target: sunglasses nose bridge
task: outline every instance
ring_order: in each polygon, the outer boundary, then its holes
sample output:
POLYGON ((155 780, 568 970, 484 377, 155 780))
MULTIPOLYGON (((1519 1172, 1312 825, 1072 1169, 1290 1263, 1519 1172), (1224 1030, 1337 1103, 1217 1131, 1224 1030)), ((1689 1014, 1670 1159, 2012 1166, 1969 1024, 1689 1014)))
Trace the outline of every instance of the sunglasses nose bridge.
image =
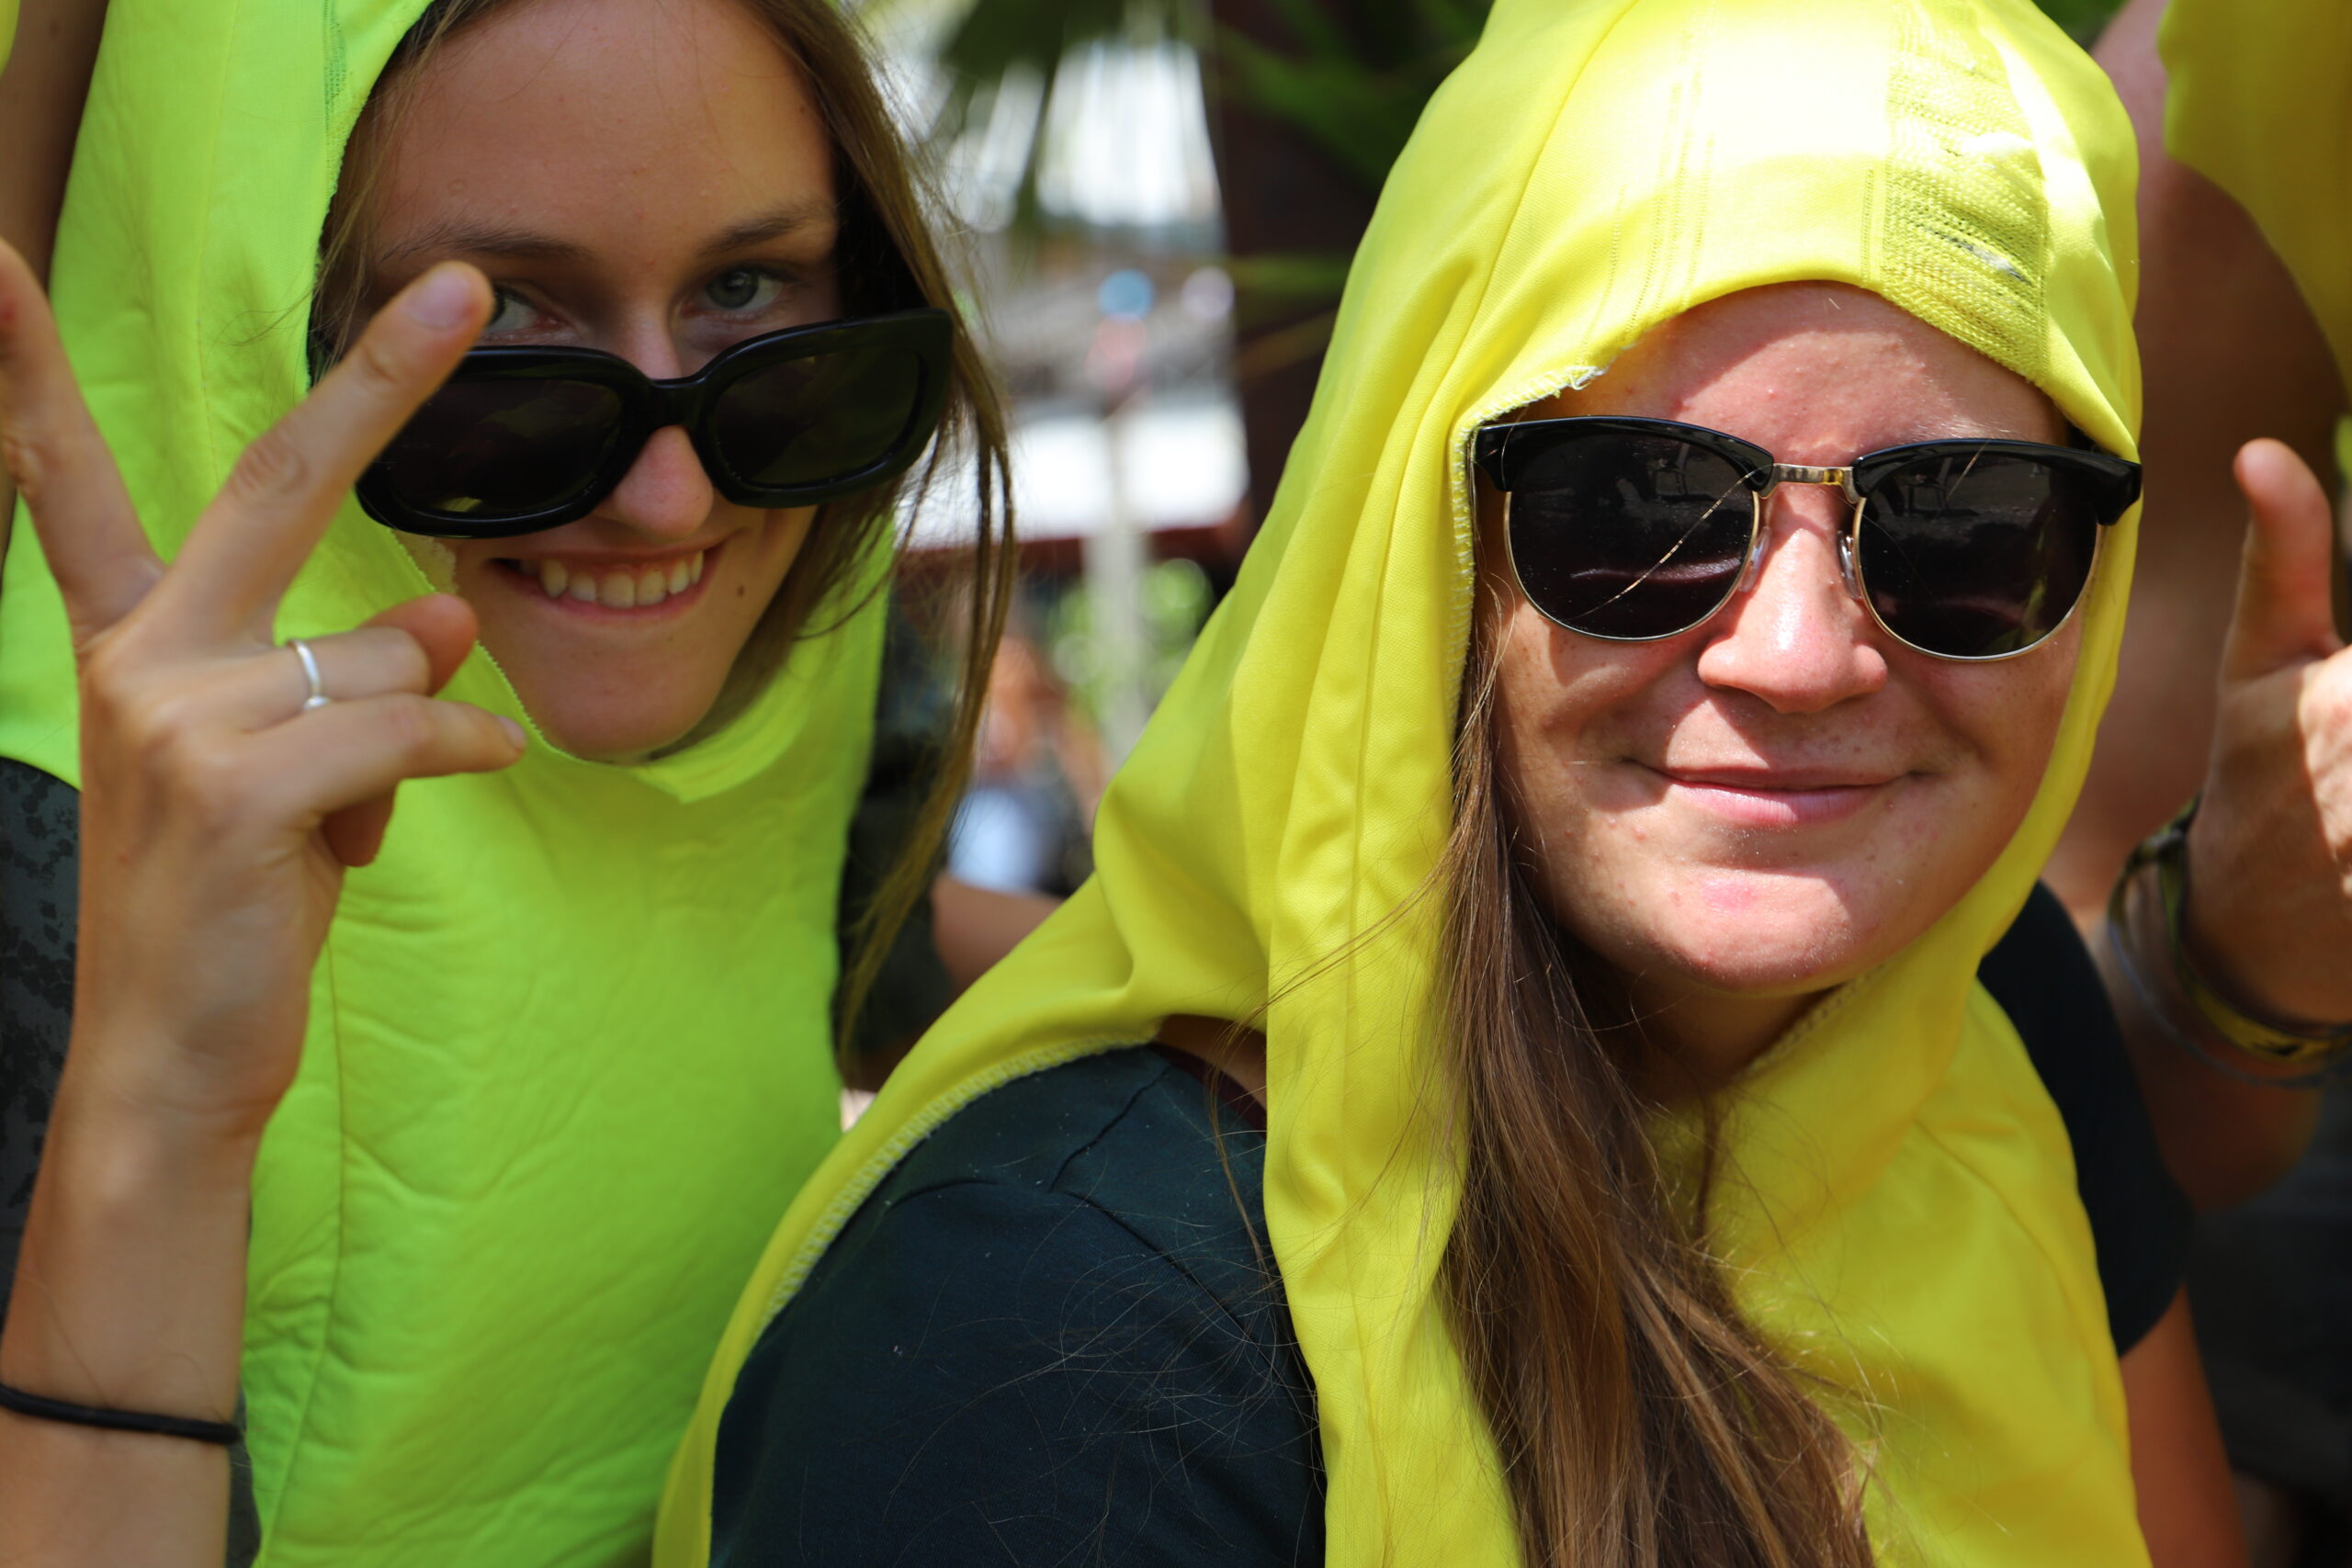
POLYGON ((1770 541, 1770 531, 1765 525, 1765 513, 1770 499, 1783 484, 1814 485, 1838 489, 1851 508, 1846 525, 1838 531, 1837 545, 1840 580, 1848 592, 1858 601, 1864 601, 1854 552, 1864 501, 1855 483, 1851 468, 1775 463, 1754 490, 1758 516, 1748 560, 1736 592, 1746 592, 1757 581, 1770 541))

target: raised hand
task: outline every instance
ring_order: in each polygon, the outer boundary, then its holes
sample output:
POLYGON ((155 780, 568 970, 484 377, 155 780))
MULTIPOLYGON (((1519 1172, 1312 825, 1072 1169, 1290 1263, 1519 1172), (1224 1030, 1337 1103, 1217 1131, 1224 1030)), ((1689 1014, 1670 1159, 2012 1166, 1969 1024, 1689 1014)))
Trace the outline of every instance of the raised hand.
POLYGON ((2330 1024, 2352 1020, 2352 660, 2333 620, 2332 588, 2340 572, 2332 507, 2317 479, 2291 449, 2278 441, 2256 440, 2239 452, 2234 471, 2252 508, 2237 604, 2224 652, 2217 729, 2201 807, 2190 831, 2186 936, 2199 968, 2242 1003, 2286 1018, 2330 1024))
POLYGON ((168 569, 151 549, 115 464, 77 389, 40 291, 18 257, 0 245, 0 452, 20 488, 66 604, 79 666, 82 720, 82 921, 70 1089, 85 1111, 92 1098, 255 1134, 291 1081, 302 1040, 311 976, 347 869, 374 857, 401 781, 505 767, 522 754, 520 727, 472 706, 434 698, 471 648, 475 620, 463 602, 438 594, 392 607, 360 627, 310 643, 325 704, 304 706, 312 686, 302 659, 273 638, 276 608, 357 475, 475 340, 491 301, 481 275, 456 264, 431 271, 391 301, 313 393, 247 449, 168 569))

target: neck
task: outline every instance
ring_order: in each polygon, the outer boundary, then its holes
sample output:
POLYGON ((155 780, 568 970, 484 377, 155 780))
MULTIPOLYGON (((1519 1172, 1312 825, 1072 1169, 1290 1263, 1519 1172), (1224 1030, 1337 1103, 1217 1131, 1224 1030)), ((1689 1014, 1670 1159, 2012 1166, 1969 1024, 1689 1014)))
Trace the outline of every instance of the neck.
POLYGON ((1814 992, 1792 996, 1746 996, 1635 979, 1623 981, 1628 1014, 1642 1022, 1644 1043, 1634 1075, 1645 1095, 1659 1103, 1673 1104, 1703 1098, 1724 1089, 1779 1039, 1826 993, 1814 992))

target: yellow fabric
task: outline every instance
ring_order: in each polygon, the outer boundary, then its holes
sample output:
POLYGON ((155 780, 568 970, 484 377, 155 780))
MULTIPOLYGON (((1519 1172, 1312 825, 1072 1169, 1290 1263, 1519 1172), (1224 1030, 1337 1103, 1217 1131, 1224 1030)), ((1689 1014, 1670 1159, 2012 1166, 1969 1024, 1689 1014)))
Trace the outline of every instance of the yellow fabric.
MULTIPOLYGON (((863 781, 881 640, 878 605, 795 652, 785 674, 727 731, 669 760, 628 770, 570 760, 542 739, 512 773, 407 786, 380 863, 351 876, 319 971, 300 1078, 271 1125, 257 1174, 244 1378, 268 1563, 512 1568, 641 1559, 662 1475, 729 1307, 779 1211, 838 1134, 838 1087, 829 1046, 835 906, 847 821, 863 781)), ((159 547, 173 549, 245 443, 302 396, 307 295, 345 137, 383 62, 424 0, 113 0, 56 249, 55 298, 70 352, 159 547)), ((29 527, 19 518, 0 597, 0 753, 75 779, 74 679, 59 600, 29 527)), ((285 604, 283 636, 335 630, 427 587, 393 536, 347 505, 285 604)), ((524 717, 500 671, 477 655, 451 694, 524 717)))
POLYGON ((2165 139, 2169 155, 2210 178, 2245 209, 2290 272, 2328 340, 2339 370, 2352 378, 2352 8, 2336 0, 2171 0, 2158 36, 2168 79, 2165 139))
MULTIPOLYGON (((1783 280, 1834 279, 1871 288, 2037 382, 2103 447, 2131 454, 2138 418, 2131 130, 2102 73, 2026 0, 1499 0, 1478 48, 1435 97, 1392 175, 1354 265, 1318 396, 1249 562, 1100 811, 1094 880, 937 1025, 788 1212, 728 1331, 666 1495, 656 1562, 673 1568, 707 1562, 716 1428, 744 1355, 881 1173, 942 1119, 1007 1078, 1149 1032, 1173 1011, 1246 1019, 1271 997, 1267 1221, 1319 1405, 1332 1564, 1508 1564, 1518 1559, 1505 1494, 1433 1288, 1457 1182, 1435 1139, 1444 1098, 1429 1025, 1438 905, 1412 898, 1432 869, 1449 814, 1448 751, 1473 592, 1467 443, 1481 423, 1597 371, 1652 326, 1713 297, 1783 280)), ((2030 818, 1981 885, 1912 947, 1826 1001, 1739 1085, 1728 1135, 1738 1171, 1716 1213, 1747 1304, 1779 1342, 1846 1393, 1832 1404, 1874 1463, 1871 1522, 1887 1563, 2141 1564, 2119 1377, 2065 1134, 2014 1032, 1972 977, 2027 894, 2075 798, 2111 680, 2134 536, 2129 521, 2106 541, 2063 733, 2030 818)))

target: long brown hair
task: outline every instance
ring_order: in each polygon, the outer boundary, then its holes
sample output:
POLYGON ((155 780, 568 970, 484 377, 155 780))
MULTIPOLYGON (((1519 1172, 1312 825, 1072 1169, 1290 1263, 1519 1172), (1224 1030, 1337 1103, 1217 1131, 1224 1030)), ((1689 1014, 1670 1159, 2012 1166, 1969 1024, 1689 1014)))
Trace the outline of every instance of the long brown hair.
POLYGON ((1627 1053, 1640 1048, 1638 1025, 1588 1007, 1594 961, 1575 950, 1545 910, 1497 759, 1496 682, 1503 609, 1487 590, 1475 621, 1455 759, 1455 823, 1437 882, 1447 897, 1442 969, 1465 1175, 1443 1263, 1456 1342, 1499 1449, 1527 1568, 1869 1568, 1855 1451, 1736 1306, 1724 1271, 1705 1248, 1703 1218, 1712 1156, 1679 1198, 1645 1125, 1651 1113, 1627 1068, 1627 1053))
MULTIPOLYGON (((974 535, 957 573, 925 575, 928 592, 952 593, 956 667, 950 716, 926 768, 931 783, 892 863, 854 918, 835 996, 836 1038, 846 1063, 857 1015, 899 931, 934 876, 947 829, 965 789, 991 662, 1012 597, 1015 572, 1006 424, 998 391, 978 352, 933 232, 931 214, 938 210, 882 98, 865 39, 830 0, 732 0, 767 28, 798 71, 832 147, 839 226, 833 260, 849 317, 928 305, 956 316, 950 387, 938 437, 925 464, 900 480, 823 508, 782 586, 752 635, 718 702, 682 745, 721 727, 781 668, 796 641, 831 630, 863 605, 860 567, 884 530, 955 481, 969 476, 974 535)), ((380 165, 385 127, 402 112, 402 87, 437 48, 523 0, 435 0, 395 47, 361 119, 322 240, 319 294, 312 310, 313 343, 338 344, 347 337, 360 311, 362 224, 380 165)))

